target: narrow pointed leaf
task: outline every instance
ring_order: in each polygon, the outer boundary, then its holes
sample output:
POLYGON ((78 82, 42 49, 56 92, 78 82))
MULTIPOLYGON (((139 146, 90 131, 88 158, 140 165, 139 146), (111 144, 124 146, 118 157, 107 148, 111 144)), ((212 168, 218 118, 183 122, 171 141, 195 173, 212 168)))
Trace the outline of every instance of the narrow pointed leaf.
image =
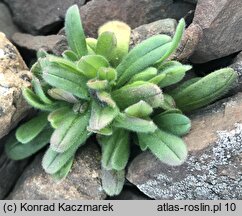
POLYGON ((71 103, 77 103, 79 102, 77 98, 67 91, 63 90, 64 89, 53 88, 48 90, 48 94, 53 98, 57 100, 61 100, 71 103))
POLYGON ((168 133, 164 131, 158 129, 153 133, 146 134, 144 133, 140 133, 138 134, 139 142, 144 149, 144 145, 145 146, 159 159, 163 162, 169 165, 174 166, 180 165, 184 162, 187 157, 187 149, 185 144, 182 139, 174 135, 168 133))
POLYGON ((161 58, 158 62, 158 63, 162 62, 170 56, 178 47, 182 38, 185 28, 185 20, 182 18, 179 22, 177 26, 175 34, 172 40, 171 46, 170 47, 165 54, 161 58))
POLYGON ((83 29, 79 12, 79 9, 77 5, 72 5, 67 11, 65 19, 65 30, 67 38, 68 44, 73 52, 75 52, 79 58, 87 54, 87 47, 84 33, 83 29))

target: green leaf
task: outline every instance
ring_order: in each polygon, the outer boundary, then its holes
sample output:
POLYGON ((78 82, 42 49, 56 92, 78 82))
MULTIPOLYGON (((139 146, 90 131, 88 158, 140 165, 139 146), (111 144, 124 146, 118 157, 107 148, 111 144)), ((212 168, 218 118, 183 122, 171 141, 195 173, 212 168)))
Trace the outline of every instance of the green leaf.
POLYGON ((198 81, 184 88, 179 92, 173 95, 172 93, 172 95, 175 101, 178 108, 185 112, 191 111, 207 105, 216 100, 222 96, 227 93, 227 92, 232 86, 235 82, 237 78, 237 73, 231 68, 225 68, 216 71, 204 77, 198 81))
POLYGON ((109 87, 108 82, 107 80, 100 80, 92 79, 88 81, 87 84, 88 88, 94 90, 104 90, 108 88, 109 87))
POLYGON ((29 121, 21 125, 16 131, 16 137, 18 141, 25 144, 31 141, 32 140, 41 133, 48 123, 47 117, 48 115, 48 113, 44 112, 42 112, 37 115, 37 116, 33 118, 29 121))
POLYGON ((77 98, 67 91, 63 90, 64 89, 53 88, 48 90, 48 94, 53 98, 57 100, 61 100, 71 103, 77 103, 80 101, 77 98))
POLYGON ((191 122, 189 118, 184 115, 177 113, 162 113, 153 117, 153 120, 157 126, 161 129, 170 133, 178 136, 182 136, 186 134, 190 131, 191 127, 191 122))
POLYGON ((175 95, 180 92, 182 91, 189 86, 193 84, 201 79, 201 77, 194 77, 196 78, 192 78, 180 84, 174 89, 171 90, 167 92, 169 95, 175 95))
POLYGON ((101 136, 98 140, 101 145, 102 149, 102 165, 106 170, 110 170, 114 169, 115 170, 121 170, 125 169, 126 166, 128 161, 130 152, 129 139, 129 132, 122 129, 115 129, 110 137, 108 136, 101 136))
POLYGON ((110 196, 114 196, 120 194, 123 188, 125 180, 125 170, 118 171, 114 170, 105 170, 103 167, 102 170, 102 187, 106 193, 110 196))
POLYGON ((82 98, 83 99, 88 99, 88 92, 86 86, 86 78, 81 75, 76 74, 54 65, 52 65, 44 69, 43 77, 45 81, 54 87, 62 89, 67 91, 78 97, 82 98))
POLYGON ((67 11, 65 19, 65 30, 67 38, 68 44, 72 51, 76 53, 79 58, 85 55, 87 55, 87 47, 84 33, 83 29, 79 12, 79 9, 77 5, 72 5, 67 11))
POLYGON ((182 139, 174 135, 168 133, 164 131, 158 129, 153 133, 140 133, 138 134, 139 142, 143 149, 148 148, 158 159, 167 164, 173 166, 181 165, 186 159, 187 157, 187 149, 185 144, 182 139))
POLYGON ((48 120, 53 128, 55 129, 61 126, 62 122, 63 121, 68 118, 69 115, 72 115, 73 112, 71 108, 70 110, 70 107, 66 106, 59 108, 51 112, 48 116, 48 120))
POLYGON ((52 176, 54 180, 59 182, 60 181, 64 180, 67 176, 71 170, 74 160, 74 157, 72 157, 58 172, 52 175, 52 176))
POLYGON ((163 94, 164 98, 163 102, 161 106, 162 109, 167 110, 172 110, 176 108, 176 104, 174 99, 169 95, 167 94, 163 94))
POLYGON ((124 111, 127 115, 136 117, 140 118, 144 118, 149 116, 153 111, 152 107, 147 103, 144 101, 142 100, 137 103, 126 108, 124 111))
POLYGON ((174 66, 166 68, 164 71, 161 71, 161 74, 165 74, 165 77, 158 83, 159 87, 163 88, 176 83, 182 80, 184 77, 187 71, 189 71, 192 67, 189 65, 183 65, 179 66, 174 66))
POLYGON ((97 73, 97 78, 101 80, 114 81, 117 79, 117 73, 115 69, 113 68, 108 67, 110 68, 108 68, 103 67, 99 68, 99 69, 97 73))
POLYGON ((56 109, 60 104, 60 103, 45 104, 32 90, 28 88, 24 88, 22 91, 23 95, 25 99, 29 104, 35 108, 46 111, 52 111, 56 109))
POLYGON ((26 158, 34 154, 41 149, 46 146, 49 142, 50 137, 53 131, 51 128, 47 127, 33 139, 29 142, 25 144, 20 143, 16 138, 14 132, 12 133, 11 134, 5 145, 5 151, 8 157, 12 159, 13 160, 21 160, 26 158))
POLYGON ((185 20, 182 18, 179 22, 177 26, 176 31, 172 40, 171 46, 170 47, 165 54, 166 55, 163 55, 157 63, 158 64, 162 62, 170 56, 178 47, 182 38, 185 28, 185 20))
POLYGON ((131 84, 125 86, 113 92, 112 93, 112 97, 117 104, 119 108, 124 109, 142 100, 148 103, 151 107, 155 108, 160 107, 163 101, 163 95, 161 89, 156 85, 148 82, 138 81, 131 84))
POLYGON ((156 68, 152 67, 148 67, 148 68, 141 72, 136 74, 132 77, 128 83, 130 84, 131 83, 138 81, 148 81, 157 75, 157 71, 158 72, 156 68))
POLYGON ((118 79, 117 87, 121 86, 126 82, 134 75, 142 71, 148 67, 153 65, 157 60, 161 58, 168 49, 170 45, 168 42, 172 39, 169 36, 165 35, 156 35, 147 39, 139 44, 128 53, 127 55, 117 67, 118 79))
POLYGON ((73 62, 78 60, 78 56, 75 54, 76 53, 71 50, 65 50, 62 54, 63 58, 67 59, 68 60, 73 61, 73 62))
POLYGON ((54 65, 55 66, 66 70, 72 73, 74 73, 81 76, 82 75, 84 75, 84 72, 78 68, 77 64, 70 60, 65 59, 61 57, 57 57, 53 55, 48 55, 48 57, 47 58, 50 63, 46 66, 45 65, 44 69, 50 65, 54 65))
POLYGON ((115 100, 114 102, 113 99, 112 99, 110 94, 104 91, 100 91, 96 93, 97 98, 98 102, 105 106, 109 106, 113 108, 117 107, 116 106, 115 100))
POLYGON ((48 98, 45 93, 43 89, 42 88, 40 81, 35 77, 33 77, 32 81, 32 85, 37 96, 46 104, 53 104, 53 101, 48 98))
POLYGON ((83 143, 86 141, 88 132, 87 132, 86 128, 88 124, 90 113, 88 112, 81 114, 77 114, 73 112, 73 114, 66 117, 65 121, 63 121, 61 125, 55 130, 51 137, 50 142, 50 148, 55 151, 59 153, 62 153, 66 151, 74 145, 78 144, 83 143))
POLYGON ((84 56, 79 60, 78 64, 78 68, 84 73, 87 78, 91 79, 97 77, 97 72, 100 67, 109 67, 109 63, 103 56, 99 55, 86 55, 88 56, 84 56))
POLYGON ((104 32, 99 35, 96 46, 96 52, 99 56, 100 55, 104 56, 107 60, 111 60, 116 47, 117 47, 117 40, 114 33, 112 32, 107 32, 109 31, 105 32, 104 32))
POLYGON ((62 167, 73 157, 74 157, 75 153, 77 150, 79 146, 79 145, 72 146, 72 147, 63 153, 59 153, 54 151, 50 148, 48 148, 48 149, 45 153, 42 160, 42 166, 46 173, 50 174, 54 174, 61 170, 62 167))
POLYGON ((105 23, 103 26, 102 25, 99 29, 98 34, 100 35, 104 32, 112 32, 114 33, 117 40, 117 45, 112 55, 111 64, 115 67, 119 64, 124 57, 125 56, 128 54, 129 49, 129 45, 131 32, 131 28, 126 24, 122 22, 118 21, 113 21, 105 23))
POLYGON ((120 113, 115 119, 115 120, 113 124, 115 127, 122 128, 132 131, 136 132, 147 133, 154 132, 157 128, 157 126, 150 120, 146 120, 139 118, 125 115, 125 114, 120 113))
POLYGON ((96 102, 94 100, 92 103, 91 115, 89 123, 88 130, 91 131, 95 132, 100 130, 104 128, 110 124, 117 115, 118 115, 119 111, 117 108, 118 107, 113 108, 108 106, 102 106, 96 102))
POLYGON ((89 47, 94 51, 96 50, 97 39, 93 38, 86 38, 86 42, 89 47))

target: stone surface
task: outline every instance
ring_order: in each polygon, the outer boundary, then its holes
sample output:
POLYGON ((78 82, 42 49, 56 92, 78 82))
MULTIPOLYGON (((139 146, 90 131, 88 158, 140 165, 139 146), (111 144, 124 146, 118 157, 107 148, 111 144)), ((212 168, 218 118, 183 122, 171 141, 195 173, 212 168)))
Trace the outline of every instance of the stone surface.
POLYGON ((123 0, 121 3, 120 0, 92 0, 85 5, 80 8, 81 15, 85 30, 88 36, 96 36, 98 28, 106 22, 112 20, 120 20, 125 22, 133 28, 161 19, 168 18, 172 18, 179 19, 187 14, 187 12, 195 8, 193 4, 182 2, 173 2, 173 0, 123 0))
POLYGON ((73 4, 77 4, 80 6, 84 4, 86 0, 64 0, 66 1, 60 0, 27 0, 29 1, 23 0, 4 0, 9 6, 12 11, 14 21, 23 29, 27 32, 33 34, 44 34, 52 32, 52 33, 57 32, 56 28, 61 28, 67 8, 73 4))
POLYGON ((242 10, 241 12, 242 4, 242 0, 223 0, 219 1, 219 5, 217 0, 198 0, 194 18, 193 23, 199 25, 203 31, 203 36, 198 45, 191 59, 192 63, 202 63, 226 56, 239 51, 242 50, 242 40, 241 36, 242 26, 242 10))
POLYGON ((15 33, 13 36, 13 41, 20 49, 24 49, 31 52, 36 52, 40 49, 43 49, 48 52, 52 52, 58 55, 60 55, 62 52, 68 48, 65 36, 61 35, 38 36, 34 36, 29 34, 19 33, 15 33))
POLYGON ((8 41, 3 33, 0 33, 0 126, 1 124, 0 131, 0 138, 4 136, 24 117, 26 113, 29 109, 29 107, 22 96, 22 87, 26 87, 30 86, 31 75, 16 48, 8 41))
POLYGON ((33 163, 28 167, 20 178, 13 191, 7 199, 12 199, 23 200, 21 199, 32 200, 45 199, 49 200, 53 199, 58 200, 63 199, 67 200, 86 199, 90 199, 94 200, 104 199, 106 196, 102 189, 101 185, 100 174, 101 174, 100 167, 100 160, 101 156, 99 151, 96 145, 90 144, 80 149, 76 155, 75 159, 76 158, 71 171, 65 180, 61 182, 55 182, 49 175, 45 173, 41 166, 42 154, 37 155, 33 163))
POLYGON ((124 188, 120 194, 118 196, 112 197, 109 199, 120 200, 149 200, 149 197, 146 196, 140 192, 137 192, 137 189, 129 188, 124 188))
POLYGON ((148 152, 143 153, 133 160, 129 168, 127 177, 129 181, 137 186, 142 192, 151 197, 157 199, 207 199, 211 200, 222 199, 242 199, 242 108, 242 92, 232 97, 216 103, 204 109, 198 111, 191 116, 192 122, 192 130, 184 139, 188 146, 189 154, 187 160, 183 165, 176 167, 171 167, 162 163, 148 152))
POLYGON ((0 153, 0 177, 1 175, 0 182, 0 198, 1 200, 5 198, 6 196, 10 191, 22 173, 27 164, 28 160, 17 161, 13 161, 7 158, 7 157, 4 152, 0 153))
POLYGON ((176 29, 177 23, 178 22, 174 19, 168 19, 170 18, 166 19, 163 19, 147 24, 142 25, 132 30, 131 35, 131 39, 130 46, 132 47, 136 44, 138 44, 144 40, 154 35, 160 34, 164 34, 168 35, 172 37, 174 34, 176 29))
POLYGON ((13 22, 12 19, 11 14, 7 6, 0 1, 0 31, 4 33, 8 38, 11 38, 13 34, 14 33, 18 31, 19 31, 17 27, 13 22))
POLYGON ((230 66, 231 67, 237 72, 238 76, 238 81, 237 83, 232 90, 232 91, 238 93, 236 92, 241 92, 242 90, 242 52, 238 54, 236 58, 235 58, 230 66))

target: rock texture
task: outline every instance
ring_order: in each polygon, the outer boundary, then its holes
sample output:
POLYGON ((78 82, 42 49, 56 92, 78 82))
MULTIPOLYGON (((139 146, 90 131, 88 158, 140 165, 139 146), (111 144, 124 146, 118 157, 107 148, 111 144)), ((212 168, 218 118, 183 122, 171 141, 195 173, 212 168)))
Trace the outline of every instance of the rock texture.
POLYGON ((61 35, 38 36, 34 36, 29 34, 19 33, 15 33, 12 38, 14 43, 21 49, 24 49, 30 52, 34 52, 36 53, 39 49, 43 49, 48 52, 52 52, 56 54, 57 55, 61 55, 61 54, 64 50, 68 49, 66 40, 65 36, 61 35))
POLYGON ((0 177, 1 175, 0 182, 0 198, 1 200, 5 198, 15 184, 19 177, 22 173, 27 164, 28 161, 27 160, 19 161, 13 161, 7 158, 7 157, 4 153, 0 153, 0 177))
POLYGON ((238 93, 236 92, 241 92, 242 90, 242 52, 238 54, 236 58, 235 58, 230 66, 231 67, 237 72, 238 76, 238 81, 236 85, 232 90, 233 92, 238 93))
POLYGON ((0 131, 0 138, 4 136, 24 117, 26 113, 29 109, 29 107, 22 96, 22 87, 26 87, 30 86, 31 75, 16 48, 8 41, 3 33, 0 33, 0 126, 1 124, 0 131))
POLYGON ((13 23, 12 19, 11 14, 7 6, 0 1, 0 31, 1 31, 9 38, 11 38, 13 34, 14 33, 18 31, 19 31, 16 25, 13 23))
POLYGON ((64 19, 65 14, 68 7, 74 4, 78 4, 80 6, 84 4, 85 0, 46 0, 27 0, 29 1, 23 0, 4 0, 9 6, 12 11, 14 21, 23 29, 27 32, 33 34, 44 34, 52 32, 52 33, 58 31, 58 27, 59 29, 64 19))
POLYGON ((188 11, 192 10, 195 6, 192 4, 184 2, 179 2, 171 0, 123 0, 121 3, 120 0, 92 0, 85 5, 80 8, 81 15, 85 29, 88 36, 96 36, 98 28, 103 24, 108 21, 113 20, 120 20, 125 22, 131 26, 131 28, 134 28, 144 24, 149 23, 161 19, 168 18, 172 18, 179 19, 187 14, 188 11))
POLYGON ((192 115, 192 130, 184 139, 188 146, 189 154, 187 160, 183 165, 176 167, 171 167, 163 164, 148 152, 143 153, 133 160, 129 168, 127 177, 129 181, 136 185, 144 193, 152 198, 159 199, 207 199, 211 200, 222 199, 242 199, 242 108, 242 92, 231 98, 218 102, 205 109, 200 110, 192 115))
POLYGON ((92 145, 87 145, 80 149, 76 155, 76 158, 71 171, 66 179, 61 182, 56 182, 47 174, 42 170, 41 164, 42 154, 36 156, 36 158, 32 164, 27 168, 19 180, 15 187, 13 191, 7 199, 15 199, 20 200, 24 199, 31 200, 45 199, 49 200, 53 199, 58 200, 63 199, 67 200, 84 199, 96 199, 94 200, 104 199, 106 196, 102 189, 101 185, 100 174, 101 174, 100 167, 100 160, 101 156, 99 151, 96 145, 90 144, 92 145))
POLYGON ((202 63, 226 56, 239 51, 242 50, 242 40, 241 36, 242 26, 242 10, 241 12, 242 4, 242 0, 222 0, 218 2, 217 0, 198 0, 194 18, 193 23, 199 25, 203 31, 203 36, 198 45, 195 52, 191 59, 193 63, 202 63))
POLYGON ((144 40, 154 35, 160 34, 164 34, 168 35, 172 37, 174 34, 176 29, 177 23, 178 22, 174 19, 173 19, 167 18, 169 19, 163 19, 147 24, 142 25, 132 30, 131 35, 131 44, 130 42, 131 47, 132 47, 137 44, 138 44, 144 40))

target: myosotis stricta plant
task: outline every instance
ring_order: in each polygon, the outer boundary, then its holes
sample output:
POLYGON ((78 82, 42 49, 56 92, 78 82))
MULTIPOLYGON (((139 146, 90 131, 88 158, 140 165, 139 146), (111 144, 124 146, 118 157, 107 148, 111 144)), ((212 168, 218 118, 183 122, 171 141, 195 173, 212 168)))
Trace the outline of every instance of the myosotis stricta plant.
POLYGON ((174 166, 182 164, 187 156, 187 148, 181 137, 189 132, 191 125, 189 118, 183 114, 211 103, 226 93, 236 78, 236 74, 232 69, 227 68, 216 71, 202 78, 194 78, 180 84, 171 90, 165 92, 165 88, 181 81, 191 66, 182 64, 176 61, 167 61, 168 57, 177 49, 185 27, 184 19, 180 20, 173 38, 166 35, 155 35, 142 42, 129 51, 130 27, 124 23, 116 21, 110 22, 100 28, 98 38, 85 38, 77 5, 73 6, 66 11, 65 30, 69 48, 59 57, 48 54, 42 51, 38 53, 38 60, 33 66, 31 70, 33 74, 32 89, 28 88, 23 89, 23 95, 29 104, 40 110, 36 117, 21 125, 6 143, 6 152, 9 157, 15 160, 20 160, 30 156, 50 143, 42 161, 44 170, 58 180, 64 179, 71 169, 76 151, 82 146, 91 135, 95 134, 102 150, 102 157, 101 164, 103 173, 102 184, 105 191, 110 195, 119 194, 123 186, 125 178, 125 168, 129 159, 131 145, 135 144, 140 146, 141 150, 149 150, 164 163, 174 166))

